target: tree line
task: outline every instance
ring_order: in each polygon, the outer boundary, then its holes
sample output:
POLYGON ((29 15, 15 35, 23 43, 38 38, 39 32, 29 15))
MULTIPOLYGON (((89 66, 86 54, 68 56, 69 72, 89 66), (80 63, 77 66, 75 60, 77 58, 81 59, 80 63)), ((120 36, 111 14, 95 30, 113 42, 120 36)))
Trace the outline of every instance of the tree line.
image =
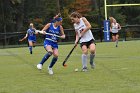
MULTIPOLYGON (((36 28, 38 29, 42 29, 44 25, 52 20, 53 16, 60 12, 62 17, 63 17, 63 26, 65 29, 69 29, 73 27, 69 18, 69 14, 74 11, 78 11, 79 12, 89 20, 93 28, 94 27, 101 27, 103 26, 104 14, 104 0, 0 0, 0 33, 11 32, 20 32, 25 31, 28 27, 29 23, 32 22, 34 23, 36 28)), ((133 7, 135 6, 131 7, 114 7, 108 8, 108 15, 111 16, 115 17, 117 20, 121 25, 132 24, 140 24, 140 8, 139 6, 133 7)), ((140 1, 138 0, 107 0, 107 4, 121 4, 140 3, 140 1)))

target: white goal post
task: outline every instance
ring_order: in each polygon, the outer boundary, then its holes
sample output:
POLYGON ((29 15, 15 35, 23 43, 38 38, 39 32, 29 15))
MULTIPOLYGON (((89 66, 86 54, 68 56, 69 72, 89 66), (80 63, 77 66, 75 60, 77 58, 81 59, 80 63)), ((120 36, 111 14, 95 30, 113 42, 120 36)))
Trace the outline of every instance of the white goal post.
POLYGON ((106 4, 106 0, 104 0, 105 13, 105 20, 107 20, 107 7, 113 7, 126 6, 140 6, 140 4, 116 4, 108 5, 106 4))

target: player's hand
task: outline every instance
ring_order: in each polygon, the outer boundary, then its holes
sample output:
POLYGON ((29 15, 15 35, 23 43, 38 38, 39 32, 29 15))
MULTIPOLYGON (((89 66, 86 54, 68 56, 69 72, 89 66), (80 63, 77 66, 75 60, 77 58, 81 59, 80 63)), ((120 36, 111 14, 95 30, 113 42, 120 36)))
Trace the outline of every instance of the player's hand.
POLYGON ((60 36, 60 38, 65 39, 65 35, 61 35, 63 36, 60 36))
POLYGON ((18 41, 22 42, 24 40, 21 39, 18 41))
POLYGON ((20 42, 26 39, 26 37, 23 38, 19 40, 20 42))
POLYGON ((76 39, 75 41, 75 46, 79 45, 78 44, 78 41, 76 39))
POLYGON ((40 30, 42 31, 38 30, 37 33, 45 35, 47 33, 43 30, 40 30))

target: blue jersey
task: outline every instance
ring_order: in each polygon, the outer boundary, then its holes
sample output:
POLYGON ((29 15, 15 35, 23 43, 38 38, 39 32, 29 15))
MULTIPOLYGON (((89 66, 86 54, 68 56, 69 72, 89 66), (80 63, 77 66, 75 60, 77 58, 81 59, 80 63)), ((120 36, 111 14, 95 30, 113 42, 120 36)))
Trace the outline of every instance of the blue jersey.
POLYGON ((28 37, 28 41, 31 41, 36 42, 36 38, 35 29, 29 28, 27 31, 28 37))
POLYGON ((46 31, 46 33, 54 34, 52 35, 50 35, 46 34, 44 43, 44 47, 47 47, 45 46, 50 45, 54 48, 58 48, 58 44, 57 43, 59 38, 54 35, 61 35, 60 34, 60 26, 59 26, 55 28, 53 25, 53 23, 51 23, 50 26, 46 31))
POLYGON ((60 34, 60 26, 59 26, 55 28, 54 27, 52 22, 50 26, 46 31, 46 33, 54 34, 52 35, 50 35, 46 34, 45 39, 48 40, 55 42, 59 42, 58 41, 59 38, 54 35, 61 35, 60 34))

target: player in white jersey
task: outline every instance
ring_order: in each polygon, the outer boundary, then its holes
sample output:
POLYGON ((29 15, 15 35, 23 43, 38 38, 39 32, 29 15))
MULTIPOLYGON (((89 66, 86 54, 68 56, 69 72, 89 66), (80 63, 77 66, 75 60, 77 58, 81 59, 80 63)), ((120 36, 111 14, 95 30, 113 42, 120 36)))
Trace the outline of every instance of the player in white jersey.
POLYGON ((91 25, 90 24, 85 17, 83 17, 77 12, 73 12, 70 16, 71 20, 74 24, 75 31, 76 33, 76 37, 75 44, 77 44, 79 38, 81 37, 80 41, 80 45, 82 50, 82 64, 83 68, 82 71, 87 71, 87 64, 88 50, 89 48, 90 54, 90 62, 91 68, 94 68, 95 67, 95 63, 93 62, 95 55, 95 47, 94 38, 90 29, 91 29, 91 25))
POLYGON ((119 36, 118 31, 122 29, 121 28, 120 24, 116 22, 116 20, 112 17, 110 17, 110 21, 111 25, 110 31, 112 32, 112 41, 115 42, 116 42, 116 47, 118 47, 118 40, 119 36))

